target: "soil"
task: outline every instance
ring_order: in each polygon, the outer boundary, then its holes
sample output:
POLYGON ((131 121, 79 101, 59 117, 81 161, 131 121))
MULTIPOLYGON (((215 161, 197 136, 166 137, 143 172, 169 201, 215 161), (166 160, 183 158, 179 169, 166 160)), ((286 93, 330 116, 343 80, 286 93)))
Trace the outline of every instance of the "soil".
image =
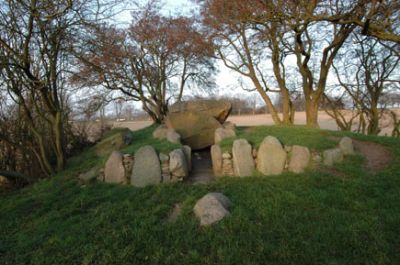
POLYGON ((391 163, 392 159, 392 155, 390 151, 383 145, 371 142, 355 140, 353 138, 353 143, 355 150, 359 152, 366 158, 367 162, 366 167, 369 171, 374 173, 382 170, 386 168, 391 163))
POLYGON ((192 156, 192 170, 189 177, 187 181, 190 183, 195 184, 207 184, 213 181, 214 177, 211 158, 210 149, 202 149, 204 150, 193 151, 192 156))

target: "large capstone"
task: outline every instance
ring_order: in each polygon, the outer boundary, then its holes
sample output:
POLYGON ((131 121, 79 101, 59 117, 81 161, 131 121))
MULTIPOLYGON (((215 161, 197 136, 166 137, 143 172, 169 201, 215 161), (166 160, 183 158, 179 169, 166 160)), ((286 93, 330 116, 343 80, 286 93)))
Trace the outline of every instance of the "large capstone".
POLYGON ((286 161, 287 154, 278 139, 272 136, 265 137, 258 150, 257 155, 257 169, 265 175, 278 175, 282 173, 284 169, 286 161))
POLYGON ((218 120, 220 124, 223 124, 229 115, 232 108, 232 106, 230 102, 222 100, 194 100, 192 101, 181 101, 174 104, 169 108, 169 113, 175 113, 194 112, 198 113, 204 116, 208 116, 213 117, 218 120))
POLYGON ((138 187, 143 187, 148 185, 160 183, 161 181, 161 170, 160 161, 158 156, 156 152, 152 146, 142 146, 135 154, 135 158, 131 178, 131 185, 138 187))
POLYGON ((215 118, 210 116, 206 116, 200 113, 191 111, 189 112, 184 112, 170 113, 166 121, 168 126, 174 128, 177 133, 181 135, 181 140, 185 145, 189 145, 192 149, 196 150, 205 148, 214 144, 214 131, 222 126, 215 118))
POLYGON ((118 184, 126 183, 125 173, 125 169, 123 165, 123 155, 118 151, 113 151, 107 161, 105 165, 104 174, 104 181, 108 183, 120 183, 118 184))
POLYGON ((248 176, 252 175, 255 168, 255 166, 252 154, 252 148, 250 144, 244 139, 238 139, 233 142, 232 152, 234 169, 235 175, 242 177, 248 176))
POLYGON ((197 150, 208 147, 214 144, 214 136, 215 130, 222 127, 221 123, 224 123, 230 112, 231 108, 231 104, 225 101, 209 100, 202 100, 198 101, 194 101, 180 102, 176 103, 170 107, 168 115, 166 119, 166 124, 168 128, 172 128, 181 136, 181 140, 183 144, 189 145, 192 149, 197 150))

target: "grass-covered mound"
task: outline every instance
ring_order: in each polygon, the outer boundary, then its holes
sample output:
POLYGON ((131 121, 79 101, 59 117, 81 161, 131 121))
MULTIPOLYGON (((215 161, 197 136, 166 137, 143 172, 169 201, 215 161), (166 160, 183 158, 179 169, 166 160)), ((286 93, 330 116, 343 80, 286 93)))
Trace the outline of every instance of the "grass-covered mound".
MULTIPOLYGON (((37 183, 22 190, 0 194, 0 264, 261 264, 397 264, 400 260, 400 139, 351 135, 351 137, 381 143, 391 150, 393 157, 391 165, 383 171, 373 175, 363 168, 364 159, 360 156, 349 157, 342 163, 335 166, 335 171, 311 171, 297 175, 288 173, 272 177, 222 178, 209 185, 191 185, 183 183, 165 184, 143 188, 98 183, 83 187, 79 186, 76 177, 78 173, 104 161, 102 157, 97 157, 91 149, 70 160, 66 171, 51 179, 37 183), (210 227, 201 227, 191 211, 196 201, 210 190, 224 193, 234 204, 229 217, 210 227), (166 222, 167 218, 176 203, 182 203, 183 211, 175 223, 166 222)), ((256 144, 267 134, 276 136, 285 144, 299 144, 320 150, 336 145, 331 136, 342 136, 342 133, 307 129, 300 127, 289 128, 262 127, 240 132, 248 133, 249 140, 256 144)), ((151 134, 153 127, 133 133, 133 144, 125 148, 125 152, 132 152, 142 145, 150 143, 159 151, 171 149, 170 143, 153 141, 151 134)))
POLYGON ((302 145, 320 151, 331 148, 336 146, 338 143, 328 136, 332 132, 328 131, 315 129, 302 126, 296 126, 294 130, 293 127, 279 126, 259 126, 255 127, 238 128, 236 137, 224 139, 220 144, 223 151, 231 150, 234 140, 244 138, 248 140, 252 145, 258 149, 259 146, 264 139, 266 135, 276 136, 284 145, 302 145))

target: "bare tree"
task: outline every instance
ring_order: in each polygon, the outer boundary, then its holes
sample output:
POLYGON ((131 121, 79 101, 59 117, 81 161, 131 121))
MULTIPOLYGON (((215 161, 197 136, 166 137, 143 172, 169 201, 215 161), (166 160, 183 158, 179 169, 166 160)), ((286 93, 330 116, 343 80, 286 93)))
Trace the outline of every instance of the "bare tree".
POLYGON ((184 88, 193 83, 211 86, 211 80, 213 66, 211 58, 212 54, 212 49, 197 30, 192 19, 185 17, 172 18, 161 15, 159 8, 152 1, 141 10, 133 13, 133 21, 127 31, 106 25, 94 31, 95 38, 89 41, 88 45, 90 49, 82 52, 81 59, 85 66, 76 77, 77 81, 96 86, 100 85, 108 89, 121 92, 133 100, 141 102, 144 110, 148 113, 155 122, 161 123, 167 114, 169 101, 174 95, 174 91, 177 91, 177 101, 182 98, 184 88))
POLYGON ((1 0, 0 5, 0 78, 4 81, 2 88, 7 90, 9 99, 14 101, 19 107, 21 116, 27 124, 27 128, 32 134, 25 144, 31 148, 45 175, 50 175, 63 169, 65 162, 66 135, 64 134, 67 123, 68 111, 66 94, 69 71, 74 65, 71 51, 78 42, 79 36, 83 31, 82 26, 98 20, 105 6, 98 6, 99 1, 89 0, 63 0, 59 1, 27 0, 1 0), (55 163, 52 162, 55 156, 55 163))
POLYGON ((202 8, 203 24, 208 28, 210 37, 213 41, 216 47, 218 56, 223 62, 225 66, 251 81, 255 88, 254 90, 258 92, 264 101, 276 125, 277 124, 292 124, 294 115, 288 89, 286 82, 285 68, 284 61, 287 54, 282 51, 282 44, 281 42, 285 35, 282 23, 276 19, 274 12, 275 4, 267 0, 268 4, 266 4, 262 1, 240 1, 213 0, 202 2, 202 8), (279 117, 278 112, 269 93, 272 92, 281 94, 283 105, 283 118, 279 117), (269 78, 265 70, 266 61, 270 61, 273 67, 274 79, 269 78), (258 18, 263 14, 265 15, 263 21, 258 18))
POLYGON ((355 45, 350 46, 347 51, 334 65, 335 72, 340 86, 351 98, 360 111, 360 123, 366 123, 366 133, 371 134, 378 134, 380 130, 379 121, 383 114, 385 109, 385 103, 381 100, 386 92, 390 92, 396 88, 395 84, 400 82, 400 69, 399 67, 400 57, 395 54, 392 48, 388 48, 381 44, 380 40, 375 40, 370 37, 364 38, 354 35, 355 45))

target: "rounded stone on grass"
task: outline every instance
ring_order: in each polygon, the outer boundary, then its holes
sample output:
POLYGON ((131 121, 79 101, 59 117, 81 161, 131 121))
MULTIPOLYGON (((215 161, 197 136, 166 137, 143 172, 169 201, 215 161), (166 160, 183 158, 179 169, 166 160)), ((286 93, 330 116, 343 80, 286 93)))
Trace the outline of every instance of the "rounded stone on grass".
POLYGON ((221 220, 230 214, 228 210, 232 205, 231 201, 224 195, 221 193, 212 192, 214 193, 209 193, 204 196, 199 200, 197 202, 193 209, 196 216, 200 221, 200 226, 210 225, 215 223, 221 220))

